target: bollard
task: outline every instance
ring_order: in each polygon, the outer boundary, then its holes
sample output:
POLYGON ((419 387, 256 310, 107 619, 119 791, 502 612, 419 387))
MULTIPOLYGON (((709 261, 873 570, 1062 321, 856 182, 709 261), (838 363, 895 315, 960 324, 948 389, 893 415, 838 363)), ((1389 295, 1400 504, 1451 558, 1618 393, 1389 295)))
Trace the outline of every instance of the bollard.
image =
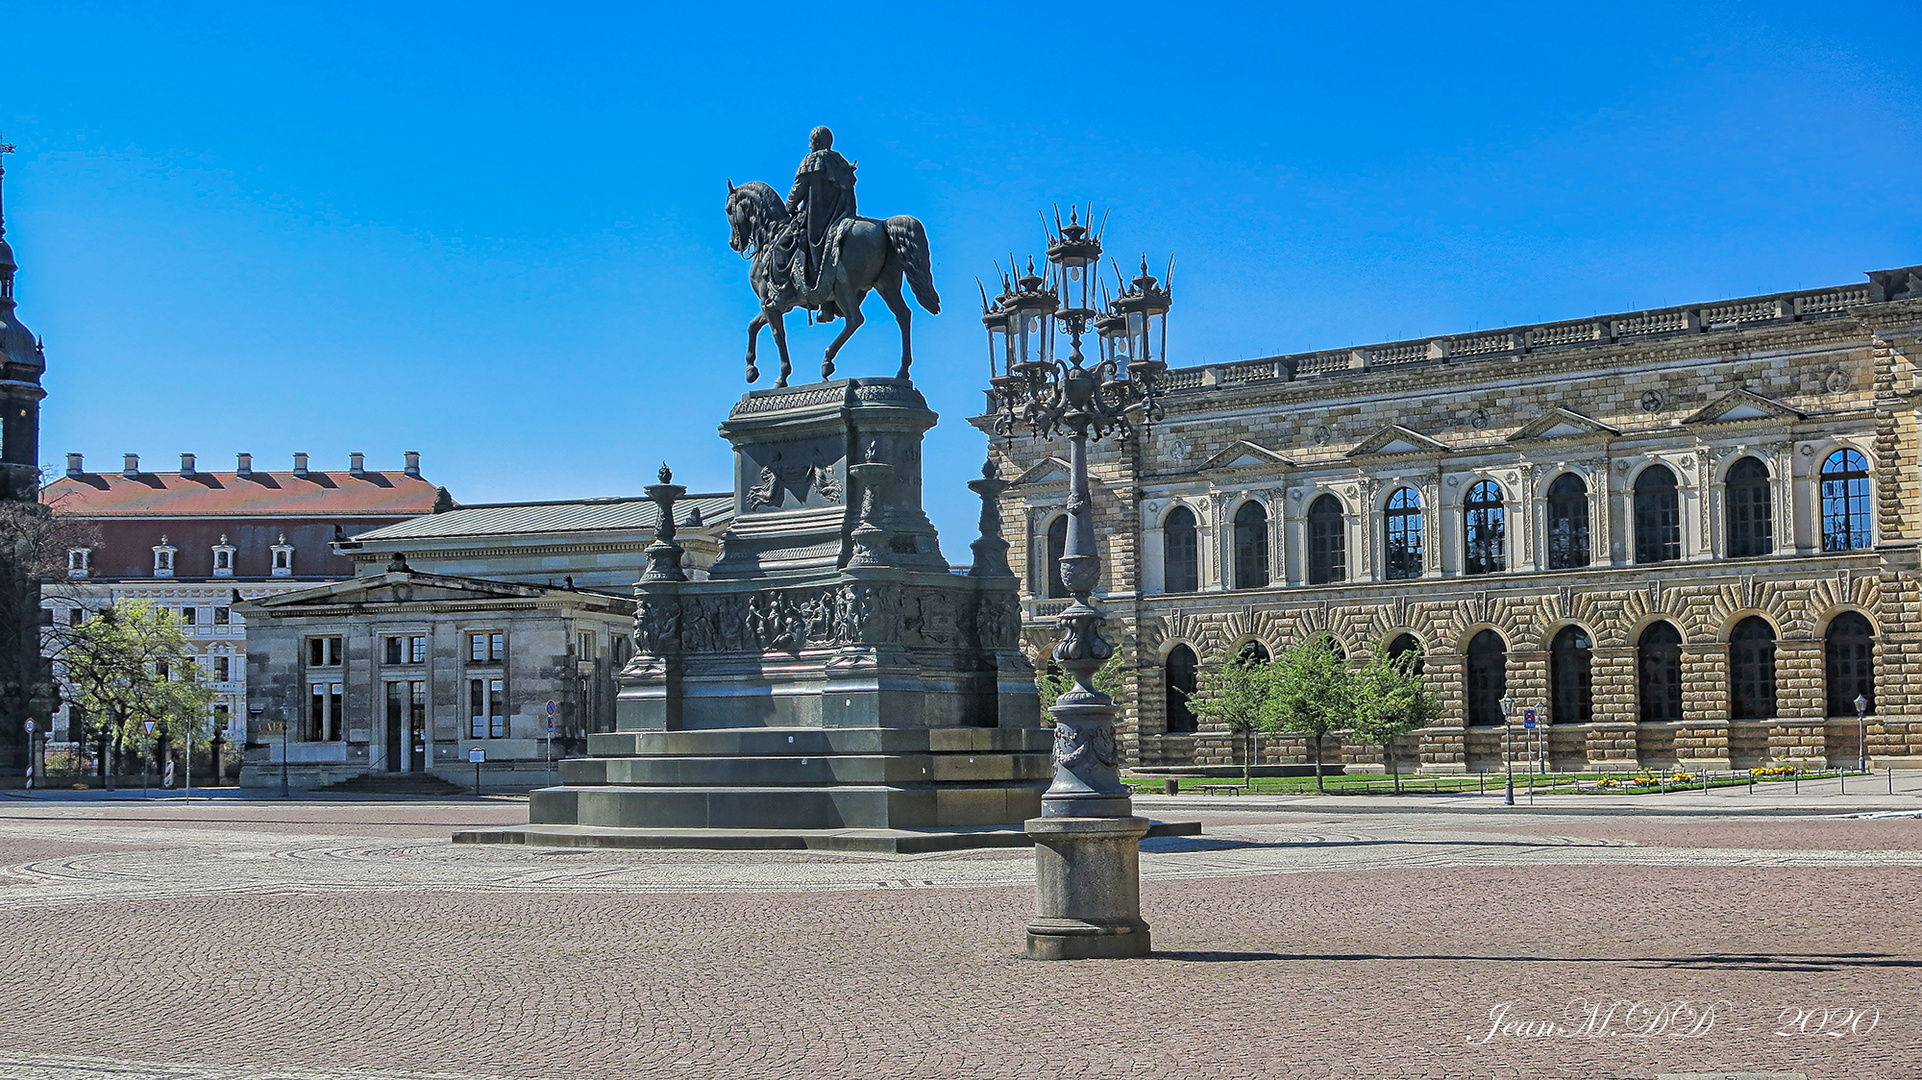
POLYGON ((1179 780, 1176 778, 1169 778, 1164 780, 1164 794, 1171 796, 1179 794, 1179 780))
POLYGON ((1846 769, 1838 771, 1839 794, 1846 795, 1846 769))
POLYGON ((1894 794, 1893 779, 1893 771, 1891 766, 1886 770, 1888 778, 1888 787, 1890 796, 1894 794))

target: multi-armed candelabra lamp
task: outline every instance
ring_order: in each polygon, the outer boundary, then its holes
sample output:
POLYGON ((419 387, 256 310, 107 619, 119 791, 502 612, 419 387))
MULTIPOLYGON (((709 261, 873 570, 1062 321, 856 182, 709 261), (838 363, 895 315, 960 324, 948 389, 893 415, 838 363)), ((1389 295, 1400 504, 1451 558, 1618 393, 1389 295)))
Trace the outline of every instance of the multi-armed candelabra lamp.
POLYGON ((1140 956, 1149 952, 1148 926, 1139 916, 1137 844, 1151 823, 1134 816, 1128 791, 1120 780, 1115 703, 1092 684, 1095 675, 1115 650, 1100 634, 1103 615, 1090 596, 1101 576, 1088 476, 1087 445, 1090 438, 1131 438, 1138 429, 1161 419, 1169 286, 1148 272, 1145 258, 1131 283, 1115 267, 1115 292, 1109 296, 1100 279, 1101 235, 1072 208, 1066 225, 1056 216, 1047 234, 1046 268, 1037 273, 1032 257, 1018 277, 1012 263, 993 302, 982 288, 983 320, 989 336, 997 433, 1011 438, 1023 427, 1040 439, 1065 434, 1070 444, 1068 527, 1059 576, 1074 599, 1058 618, 1060 634, 1052 659, 1074 682, 1050 710, 1055 723, 1054 779, 1043 799, 1042 816, 1026 826, 1037 845, 1038 916, 1028 927, 1028 955, 1038 959, 1140 956), (1081 348, 1090 327, 1100 339, 1101 358, 1091 366, 1081 348), (1056 357, 1056 341, 1064 332, 1070 344, 1066 359, 1056 357))

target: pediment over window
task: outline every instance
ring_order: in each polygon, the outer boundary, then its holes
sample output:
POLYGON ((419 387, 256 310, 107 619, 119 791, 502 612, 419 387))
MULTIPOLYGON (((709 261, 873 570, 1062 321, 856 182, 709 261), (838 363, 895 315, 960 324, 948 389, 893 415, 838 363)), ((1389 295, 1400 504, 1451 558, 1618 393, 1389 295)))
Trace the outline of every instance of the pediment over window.
POLYGON ((1289 468, 1293 466, 1293 462, 1274 451, 1245 440, 1235 442, 1200 465, 1197 471, 1206 473, 1233 470, 1243 470, 1289 468))
POLYGON ((563 590, 503 581, 422 573, 404 569, 373 576, 348 579, 255 600, 249 605, 262 610, 295 611, 302 608, 433 602, 490 601, 539 599, 549 593, 563 590))
POLYGON ((1569 409, 1556 407, 1548 410, 1509 436, 1507 441, 1514 442, 1620 435, 1620 430, 1569 409))
POLYGON ((1684 419, 1684 424, 1719 423, 1759 420, 1799 420, 1805 418, 1805 414, 1745 389, 1737 388, 1684 419))
POLYGON ((1015 487, 1067 487, 1070 481, 1071 468, 1068 462, 1054 457, 1046 457, 1031 466, 1012 482, 1015 487))
POLYGON ((1348 457, 1381 456, 1415 454, 1432 455, 1449 453, 1449 447, 1444 443, 1400 425, 1392 424, 1381 429, 1346 453, 1348 457))

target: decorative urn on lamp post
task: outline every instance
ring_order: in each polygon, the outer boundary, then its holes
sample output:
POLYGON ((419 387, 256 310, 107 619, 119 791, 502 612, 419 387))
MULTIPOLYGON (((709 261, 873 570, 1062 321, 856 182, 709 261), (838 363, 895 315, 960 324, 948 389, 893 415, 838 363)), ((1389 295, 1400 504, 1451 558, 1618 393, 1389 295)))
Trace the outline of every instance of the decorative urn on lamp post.
POLYGON ((1104 617, 1091 595, 1101 575, 1086 459, 1088 441, 1111 435, 1124 439, 1163 416, 1159 401, 1169 288, 1144 271, 1131 285, 1117 280, 1118 295, 1105 314, 1096 308, 1101 239, 1072 209, 1066 225, 1057 216, 1048 236, 1047 269, 1037 274, 1033 262, 990 304, 983 293, 999 434, 1011 439, 1021 426, 1042 439, 1065 434, 1070 444, 1069 524, 1059 573, 1073 599, 1057 619, 1061 634, 1051 656, 1074 683, 1050 710, 1055 726, 1054 781, 1042 799, 1042 814, 1024 826, 1036 844, 1037 910, 1027 930, 1027 954, 1033 959, 1142 957, 1150 952, 1150 932, 1139 911, 1138 843, 1151 823, 1134 815, 1128 790, 1120 781, 1115 704, 1092 680, 1115 650, 1099 633, 1104 617), (1081 342, 1091 327, 1102 337, 1102 358, 1089 367, 1081 342), (1071 341, 1065 360, 1055 356, 1056 325, 1071 341))

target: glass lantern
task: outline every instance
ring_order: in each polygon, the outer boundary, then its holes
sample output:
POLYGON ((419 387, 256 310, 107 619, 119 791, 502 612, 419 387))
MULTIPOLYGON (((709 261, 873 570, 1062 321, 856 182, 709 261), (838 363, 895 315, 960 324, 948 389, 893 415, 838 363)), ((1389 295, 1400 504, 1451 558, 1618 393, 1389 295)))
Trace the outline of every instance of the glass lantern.
POLYGON ((1118 355, 1125 355, 1131 364, 1144 365, 1153 372, 1165 371, 1166 317, 1171 305, 1170 288, 1148 272, 1144 255, 1139 274, 1125 291, 1111 303, 1108 317, 1110 328, 1104 335, 1112 334, 1116 342, 1113 347, 1118 355))
POLYGON ((1053 314, 1060 305, 1051 281, 1036 271, 1031 257, 1025 274, 1017 280, 1015 290, 1003 296, 1000 306, 1008 316, 1008 374, 1027 373, 1038 369, 1028 365, 1049 366, 1052 362, 1053 338, 1053 314))
POLYGON ((1057 212, 1055 233, 1050 236, 1046 257, 1055 268, 1063 314, 1070 316, 1080 312, 1082 319, 1092 318, 1097 311, 1096 296, 1098 270, 1101 248, 1099 237, 1078 219, 1078 208, 1071 208, 1069 224, 1061 225, 1057 212))

